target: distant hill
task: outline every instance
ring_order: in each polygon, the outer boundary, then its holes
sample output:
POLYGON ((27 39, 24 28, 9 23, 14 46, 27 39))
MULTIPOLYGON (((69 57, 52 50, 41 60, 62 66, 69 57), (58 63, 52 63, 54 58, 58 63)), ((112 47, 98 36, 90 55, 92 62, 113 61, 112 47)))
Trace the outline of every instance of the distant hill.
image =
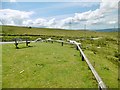
POLYGON ((27 35, 31 36, 35 35, 39 35, 55 37, 59 36, 60 37, 99 37, 106 36, 117 35, 117 33, 115 32, 108 32, 109 31, 108 29, 104 30, 99 30, 101 31, 97 30, 98 31, 90 30, 81 30, 83 29, 79 30, 70 30, 60 29, 46 28, 36 28, 30 27, 32 28, 26 27, 11 26, 2 26, 2 30, 0 32, 1 33, 5 35, 10 35, 8 36, 12 35, 16 35, 21 36, 19 35, 23 36, 21 35, 27 35), (107 32, 105 32, 106 30, 107 32))
POLYGON ((111 28, 109 29, 100 29, 94 31, 101 32, 118 32, 118 28, 111 28))

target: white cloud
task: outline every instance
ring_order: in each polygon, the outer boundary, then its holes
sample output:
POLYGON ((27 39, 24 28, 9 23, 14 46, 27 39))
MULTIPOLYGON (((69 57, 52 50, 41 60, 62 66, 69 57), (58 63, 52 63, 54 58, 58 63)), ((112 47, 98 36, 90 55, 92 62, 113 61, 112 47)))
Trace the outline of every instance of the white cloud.
POLYGON ((100 8, 93 11, 90 11, 92 10, 82 13, 76 13, 74 18, 76 19, 74 20, 81 20, 79 21, 86 20, 93 20, 96 19, 94 20, 98 19, 97 20, 101 18, 104 18, 106 14, 112 12, 112 10, 116 9, 117 7, 117 2, 112 3, 114 2, 107 2, 103 1, 102 3, 101 1, 100 8))
POLYGON ((10 0, 10 2, 16 2, 16 0, 10 0))
POLYGON ((50 19, 47 23, 46 21, 47 27, 52 28, 56 28, 56 26, 57 22, 55 18, 50 19))
POLYGON ((40 27, 46 27, 53 28, 54 27, 55 29, 56 25, 55 27, 56 23, 56 22, 55 18, 49 20, 41 18, 38 18, 34 20, 27 20, 22 23, 26 26, 40 27))
POLYGON ((23 25, 28 26, 32 26, 33 24, 33 20, 25 20, 24 22, 23 20, 23 25))
POLYGON ((94 27, 95 25, 99 26, 98 25, 102 26, 100 25, 112 25, 117 24, 118 20, 117 22, 117 16, 116 12, 115 14, 112 12, 117 11, 118 5, 118 0, 116 0, 113 2, 111 2, 107 0, 102 0, 101 4, 100 2, 100 7, 97 9, 93 11, 91 10, 81 13, 75 13, 75 15, 71 17, 68 17, 64 19, 59 20, 59 21, 54 18, 50 19, 50 20, 39 17, 39 18, 33 20, 32 18, 31 20, 31 15, 35 14, 33 13, 35 12, 30 12, 15 10, 8 9, 4 9, 0 10, 0 18, 2 21, 2 23, 9 25, 20 25, 29 26, 40 27, 57 28, 62 28, 66 29, 73 28, 83 28, 83 27, 86 23, 90 28, 90 26, 94 27))
POLYGON ((108 24, 116 24, 118 22, 116 21, 109 21, 108 24))
POLYGON ((76 21, 77 23, 75 24, 84 24, 82 25, 87 24, 88 26, 93 25, 98 25, 107 24, 105 25, 110 24, 117 24, 117 14, 116 16, 115 14, 113 18, 113 14, 115 10, 117 13, 118 6, 118 0, 113 1, 115 2, 110 2, 107 0, 102 0, 101 4, 100 2, 100 7, 97 9, 93 11, 90 10, 86 12, 80 13, 75 13, 74 17, 69 17, 61 21, 64 21, 64 24, 62 25, 66 25, 67 22, 69 26, 69 23, 73 23, 73 25, 76 21))
POLYGON ((39 26, 46 26, 46 21, 47 23, 46 19, 39 18, 34 21, 34 25, 39 26))
POLYGON ((7 9, 4 9, 0 10, 0 18, 3 24, 11 25, 12 24, 18 25, 22 25, 25 20, 29 19, 32 14, 34 14, 34 12, 30 12, 15 10, 7 9))

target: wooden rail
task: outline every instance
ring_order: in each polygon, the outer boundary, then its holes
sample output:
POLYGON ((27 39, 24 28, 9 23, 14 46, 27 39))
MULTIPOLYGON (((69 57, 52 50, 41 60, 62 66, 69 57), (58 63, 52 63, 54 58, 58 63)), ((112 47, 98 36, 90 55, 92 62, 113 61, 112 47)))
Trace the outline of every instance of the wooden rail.
POLYGON ((106 86, 96 71, 88 59, 85 55, 80 46, 77 42, 75 43, 79 50, 82 56, 82 59, 84 59, 88 65, 96 79, 98 83, 98 88, 101 90, 107 90, 107 87, 106 86))
POLYGON ((62 47, 63 45, 63 43, 76 45, 76 49, 80 51, 82 58, 83 62, 85 60, 93 74, 96 79, 98 83, 98 89, 101 90, 107 90, 107 87, 106 86, 96 71, 88 59, 84 53, 81 48, 80 43, 77 43, 75 40, 74 43, 67 42, 60 40, 52 40, 56 42, 62 43, 62 47))
POLYGON ((26 45, 27 47, 29 43, 30 45, 30 40, 29 42, 26 38, 26 41, 23 41, 19 42, 19 40, 15 39, 14 38, 15 42, 15 44, 14 42, 16 49, 20 48, 18 46, 18 44, 25 43, 26 43, 26 45))
POLYGON ((84 59, 88 65, 90 69, 95 77, 98 83, 98 89, 101 90, 107 90, 107 87, 106 86, 96 71, 88 59, 84 53, 81 48, 80 43, 77 43, 75 40, 74 43, 71 43, 63 41, 56 41, 58 42, 62 42, 68 44, 75 44, 77 48, 77 50, 79 50, 81 54, 82 58, 82 61, 84 59))

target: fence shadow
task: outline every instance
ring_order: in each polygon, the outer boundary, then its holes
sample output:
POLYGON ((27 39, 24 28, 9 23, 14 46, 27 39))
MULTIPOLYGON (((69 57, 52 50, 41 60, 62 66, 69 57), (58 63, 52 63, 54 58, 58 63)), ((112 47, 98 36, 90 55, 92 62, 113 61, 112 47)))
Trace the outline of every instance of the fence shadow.
POLYGON ((24 46, 22 47, 18 47, 14 49, 25 49, 34 47, 36 46, 24 46))

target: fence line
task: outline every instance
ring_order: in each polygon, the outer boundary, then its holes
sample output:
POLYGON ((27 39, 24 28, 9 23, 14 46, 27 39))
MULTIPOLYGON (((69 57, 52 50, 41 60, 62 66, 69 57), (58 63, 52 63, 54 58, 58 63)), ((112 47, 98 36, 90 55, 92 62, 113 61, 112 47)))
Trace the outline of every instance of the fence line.
POLYGON ((92 72, 98 83, 98 89, 101 90, 107 90, 107 88, 103 81, 94 68, 84 53, 81 48, 80 43, 77 43, 75 40, 74 43, 67 42, 63 41, 55 41, 60 43, 61 42, 68 44, 72 44, 76 45, 77 48, 80 52, 82 57, 82 61, 84 59, 88 65, 92 72))
POLYGON ((81 48, 80 43, 78 43, 75 41, 72 42, 74 43, 67 42, 60 40, 53 40, 51 41, 62 43, 62 47, 63 45, 63 43, 76 45, 77 50, 79 50, 81 54, 83 62, 85 60, 93 74, 96 79, 98 83, 98 89, 101 90, 107 90, 107 87, 106 86, 96 71, 88 59, 84 53, 81 48))
POLYGON ((87 63, 92 72, 96 79, 98 83, 98 88, 101 90, 107 90, 107 87, 106 86, 96 71, 88 59, 85 55, 80 46, 77 42, 75 43, 79 50, 82 56, 82 57, 87 63))

